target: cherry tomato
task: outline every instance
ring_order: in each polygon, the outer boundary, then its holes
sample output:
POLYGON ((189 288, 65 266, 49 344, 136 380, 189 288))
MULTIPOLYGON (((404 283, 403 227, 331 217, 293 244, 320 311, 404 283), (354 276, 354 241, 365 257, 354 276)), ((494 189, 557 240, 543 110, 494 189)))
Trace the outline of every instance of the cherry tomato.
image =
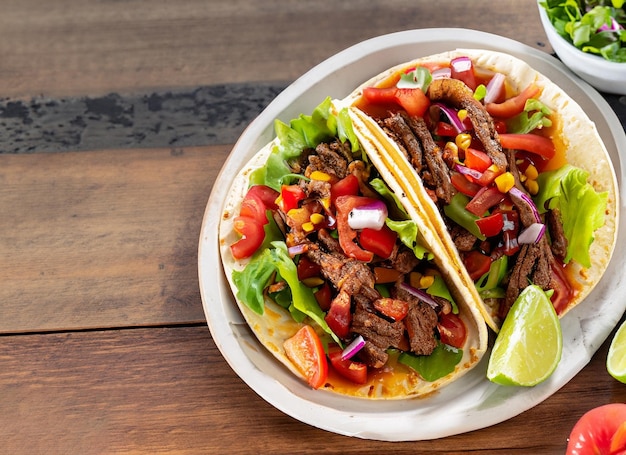
POLYGON ((268 223, 266 211, 268 210, 274 210, 278 207, 275 202, 279 194, 277 191, 264 185, 255 185, 250 187, 243 200, 240 210, 240 215, 256 219, 259 223, 264 224, 268 223))
POLYGON ((440 335, 440 339, 442 343, 458 348, 462 348, 464 346, 467 336, 467 330, 461 318, 457 315, 453 313, 439 315, 438 330, 440 335))
POLYGON ((541 89, 532 82, 526 89, 516 96, 512 97, 501 103, 487 103, 485 107, 488 112, 492 117, 503 118, 510 118, 523 112, 527 100, 535 97, 540 93, 541 89))
POLYGON ((340 338, 347 338, 350 330, 350 325, 352 321, 351 305, 350 296, 346 293, 340 293, 331 303, 328 312, 325 317, 325 321, 333 332, 340 338))
POLYGON ((279 193, 275 190, 265 185, 252 185, 249 189, 246 196, 255 196, 259 198, 264 204, 267 209, 273 210, 277 209, 276 199, 279 197, 279 193))
POLYGON ((339 237, 339 243, 344 253, 348 256, 364 262, 372 261, 374 254, 363 249, 355 243, 357 232, 351 228, 348 223, 349 212, 355 207, 373 203, 374 199, 361 196, 339 196, 335 202, 337 210, 337 226, 339 237))
POLYGON ((501 233, 504 225, 504 221, 503 217, 501 213, 495 213, 477 220, 476 219, 476 223, 482 234, 487 237, 492 237, 497 235, 501 233))
POLYGON ((486 171, 490 167, 492 163, 491 159, 485 152, 471 148, 465 149, 465 157, 464 164, 469 168, 482 172, 486 171))
POLYGON ((556 150, 553 142, 548 138, 534 134, 515 134, 508 133, 504 134, 500 134, 499 136, 502 147, 510 149, 523 150, 533 153, 549 160, 555 156, 556 150))
POLYGON ((492 259, 488 256, 476 250, 473 250, 463 255, 463 262, 472 280, 476 280, 482 276, 489 271, 491 265, 492 259))
POLYGON ((396 321, 400 321, 405 318, 409 310, 409 306, 407 302, 399 299, 388 298, 384 297, 386 298, 381 298, 374 301, 373 305, 375 309, 384 315, 396 321))
POLYGON ((621 455, 626 454, 626 403, 613 403, 594 408, 583 415, 574 426, 570 434, 566 455, 621 455))
POLYGON ((379 230, 368 228, 362 230, 359 237, 359 242, 364 249, 372 252, 382 258, 385 259, 389 258, 395 245, 397 237, 397 233, 384 224, 383 227, 379 230))
POLYGON ((333 369, 342 376, 354 383, 361 384, 365 384, 367 381, 367 365, 363 363, 354 361, 350 359, 344 360, 341 359, 342 349, 336 345, 331 345, 328 354, 333 369))
POLYGON ((328 364, 320 338, 310 325, 305 325, 291 337, 284 341, 283 346, 287 356, 305 378, 309 385, 315 389, 319 388, 326 382, 328 371, 328 364))
POLYGON ((246 216, 238 216, 233 221, 233 229, 242 236, 241 238, 230 246, 233 257, 238 260, 252 256, 261 245, 265 237, 265 231, 262 223, 259 223, 257 219, 246 216))

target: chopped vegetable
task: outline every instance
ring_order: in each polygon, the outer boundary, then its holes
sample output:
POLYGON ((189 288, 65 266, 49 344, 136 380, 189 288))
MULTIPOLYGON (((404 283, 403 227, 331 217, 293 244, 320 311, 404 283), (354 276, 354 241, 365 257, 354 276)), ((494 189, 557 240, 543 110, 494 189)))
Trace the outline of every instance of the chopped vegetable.
POLYGON ((362 335, 357 335, 353 341, 346 346, 341 353, 341 359, 346 360, 350 359, 365 345, 365 341, 362 335))
POLYGON ((328 371, 328 366, 326 358, 320 338, 310 325, 305 325, 291 337, 286 340, 283 344, 287 357, 291 360, 312 388, 317 389, 322 386, 326 382, 328 371))

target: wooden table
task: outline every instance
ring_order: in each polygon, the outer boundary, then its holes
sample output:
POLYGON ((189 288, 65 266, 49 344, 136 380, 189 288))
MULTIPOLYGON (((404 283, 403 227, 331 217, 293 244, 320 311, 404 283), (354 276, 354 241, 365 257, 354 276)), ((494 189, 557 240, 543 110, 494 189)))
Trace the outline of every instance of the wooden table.
MULTIPOLYGON (((0 304, 0 453, 13 454, 211 453, 476 453, 563 453, 570 428, 582 413, 597 405, 626 400, 626 387, 605 373, 606 342, 587 367, 567 385, 539 406, 494 427, 434 441, 393 443, 348 438, 302 424, 265 403, 233 373, 218 350, 207 328, 198 286, 197 249, 202 216, 216 176, 241 130, 291 81, 331 55, 362 40, 389 32, 426 27, 466 27, 499 34, 550 53, 534 0, 342 1, 291 2, 263 0, 149 2, 145 0, 125 0, 113 2, 10 0, 2 2, 0 18, 0 304)), ((625 122, 624 98, 606 97, 625 122)))

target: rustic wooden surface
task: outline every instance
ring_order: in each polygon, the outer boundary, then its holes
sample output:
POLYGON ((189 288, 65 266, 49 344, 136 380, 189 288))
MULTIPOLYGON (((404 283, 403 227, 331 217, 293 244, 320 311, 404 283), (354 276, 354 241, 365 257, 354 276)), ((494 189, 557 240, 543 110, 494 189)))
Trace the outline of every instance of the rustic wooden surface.
MULTIPOLYGON (((563 453, 569 429, 583 412, 597 405, 626 400, 626 387, 609 377, 604 368, 606 342, 587 367, 566 386, 537 407, 494 427, 434 441, 398 443, 360 440, 337 435, 300 423, 264 402, 233 373, 217 349, 206 325, 197 280, 197 246, 203 213, 215 179, 237 136, 271 99, 298 76, 331 55, 362 40, 389 32, 426 27, 466 27, 499 34, 550 53, 533 0, 345 1, 290 2, 269 0, 151 2, 140 0, 90 2, 83 0, 7 0, 0 2, 0 259, 0 453, 12 454, 211 453, 474 453, 497 454, 563 453)), ((625 108, 625 98, 609 97, 616 110, 625 108)))

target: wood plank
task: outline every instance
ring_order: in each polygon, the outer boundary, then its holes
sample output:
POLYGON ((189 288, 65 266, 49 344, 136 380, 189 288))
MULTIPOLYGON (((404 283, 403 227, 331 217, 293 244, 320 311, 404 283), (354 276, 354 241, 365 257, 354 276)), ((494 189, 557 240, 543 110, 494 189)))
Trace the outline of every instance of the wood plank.
POLYGON ((579 416, 589 409, 604 403, 626 401, 626 388, 606 374, 603 367, 607 345, 603 346, 590 365, 560 391, 540 405, 508 421, 487 429, 434 441, 390 443, 349 438, 311 427, 295 420, 272 407, 260 398, 236 376, 220 355, 205 326, 35 335, 0 336, 0 425, 0 439, 5 453, 79 453, 83 454, 140 453, 185 454, 215 453, 244 454, 252 453, 347 454, 380 453, 409 454, 422 453, 458 453, 462 450, 485 454, 563 453, 569 431, 579 416))
POLYGON ((0 230, 3 234, 0 243, 0 263, 2 315, 0 319, 0 333, 199 322, 205 321, 199 293, 197 270, 197 249, 201 222, 213 182, 230 149, 227 145, 217 147, 103 151, 49 154, 0 155, 0 230))
POLYGON ((456 1, 379 0, 364 2, 358 0, 302 2, 266 1, 259 7, 257 0, 216 1, 190 0, 157 3, 144 0, 129 0, 110 2, 90 2, 82 0, 59 0, 42 5, 39 0, 12 0, 3 2, 0 18, 0 54, 3 58, 0 68, 0 96, 21 97, 103 94, 167 87, 191 87, 225 83, 257 81, 292 81, 317 64, 334 54, 363 40, 387 33, 417 28, 450 27, 474 28, 512 38, 534 47, 551 52, 541 25, 535 0, 498 0, 498 9, 490 1, 478 0, 456 1), (516 26, 522 20, 524 27, 516 26))

